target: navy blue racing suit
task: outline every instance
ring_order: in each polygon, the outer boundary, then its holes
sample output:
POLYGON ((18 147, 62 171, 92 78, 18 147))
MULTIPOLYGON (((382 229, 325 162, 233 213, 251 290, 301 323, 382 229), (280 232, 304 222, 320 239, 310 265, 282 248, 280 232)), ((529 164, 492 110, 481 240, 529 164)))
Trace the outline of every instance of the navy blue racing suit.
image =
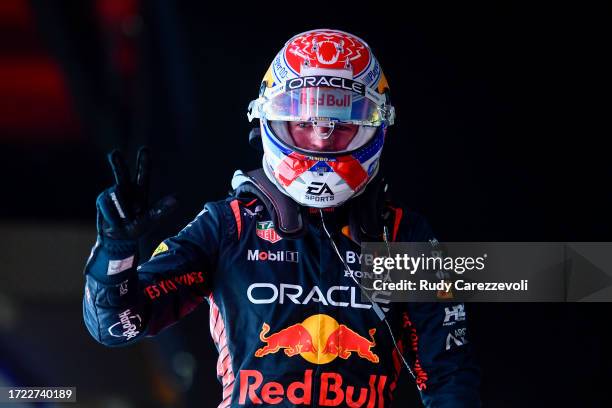
MULTIPOLYGON (((210 308, 210 331, 218 351, 217 373, 224 390, 218 407, 275 405, 284 407, 301 406, 321 406, 382 408, 391 406, 402 363, 385 323, 378 318, 370 303, 361 301, 360 291, 323 230, 319 211, 310 216, 307 233, 300 239, 283 239, 276 233, 270 215, 257 199, 241 199, 231 196, 226 200, 206 204, 202 212, 177 235, 162 242, 149 260, 138 266, 137 242, 117 241, 100 236, 86 265, 86 281, 83 308, 85 324, 96 341, 108 346, 121 346, 155 334, 178 321, 206 300, 210 308)), ((479 407, 479 372, 473 361, 466 335, 466 314, 462 304, 425 303, 392 303, 386 298, 376 298, 377 302, 386 313, 399 348, 412 368, 424 405, 428 407, 479 407)), ((360 247, 341 232, 344 222, 341 211, 323 211, 326 225, 352 273, 359 275, 361 262, 360 247)), ((394 209, 395 219, 392 235, 395 241, 426 242, 434 237, 423 218, 406 210, 394 209)))

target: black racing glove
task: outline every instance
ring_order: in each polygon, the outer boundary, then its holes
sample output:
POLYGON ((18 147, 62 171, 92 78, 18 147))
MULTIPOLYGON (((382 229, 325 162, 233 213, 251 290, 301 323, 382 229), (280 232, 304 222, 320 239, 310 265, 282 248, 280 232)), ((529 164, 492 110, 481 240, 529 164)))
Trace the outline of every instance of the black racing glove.
POLYGON ((99 235, 116 240, 136 240, 148 232, 158 223, 160 219, 167 215, 175 208, 177 203, 174 197, 170 196, 165 197, 152 206, 149 205, 150 153, 149 148, 141 147, 138 152, 137 159, 137 171, 135 179, 130 178, 128 166, 123 156, 119 150, 114 150, 107 156, 113 172, 116 184, 101 193, 97 199, 97 227, 99 235))

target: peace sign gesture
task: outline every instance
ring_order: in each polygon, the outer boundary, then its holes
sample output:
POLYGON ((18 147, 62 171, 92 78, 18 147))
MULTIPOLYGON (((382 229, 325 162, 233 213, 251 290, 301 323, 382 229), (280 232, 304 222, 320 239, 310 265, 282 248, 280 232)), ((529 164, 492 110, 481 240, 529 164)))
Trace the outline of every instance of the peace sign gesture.
POLYGON ((172 211, 176 205, 176 200, 171 196, 165 197, 153 206, 149 206, 150 160, 150 150, 146 147, 142 147, 138 150, 137 161, 137 170, 135 178, 131 178, 128 166, 120 150, 114 150, 107 156, 115 179, 115 185, 101 193, 98 197, 96 203, 98 211, 98 231, 103 235, 112 239, 132 240, 137 239, 143 235, 149 230, 163 217, 172 211))

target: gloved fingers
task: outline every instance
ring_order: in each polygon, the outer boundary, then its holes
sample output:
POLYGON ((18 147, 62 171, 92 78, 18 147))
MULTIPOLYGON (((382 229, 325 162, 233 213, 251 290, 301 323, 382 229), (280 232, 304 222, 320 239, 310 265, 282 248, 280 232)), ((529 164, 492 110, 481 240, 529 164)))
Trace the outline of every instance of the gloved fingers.
POLYGON ((176 198, 170 195, 163 198, 153 205, 149 212, 149 219, 155 222, 165 217, 170 214, 175 210, 178 205, 176 198))
POLYGON ((115 149, 108 154, 108 159, 117 185, 124 188, 128 187, 131 182, 129 174, 129 169, 125 160, 122 154, 118 149, 115 149))
POLYGON ((151 165, 150 150, 147 146, 143 146, 138 150, 137 159, 137 167, 136 184, 140 187, 146 201, 148 198, 148 193, 150 182, 150 175, 151 165))
POLYGON ((114 194, 114 188, 106 190, 99 195, 96 201, 96 206, 99 212, 102 216, 104 220, 108 225, 111 229, 116 230, 122 227, 122 223, 121 222, 122 218, 125 218, 125 214, 120 205, 119 210, 115 203, 111 198, 111 194, 114 194), (120 208, 122 213, 119 213, 120 208), (123 217, 121 216, 123 213, 123 217))
POLYGON ((170 213, 176 206, 176 200, 172 197, 166 197, 160 201, 152 208, 148 206, 148 195, 151 164, 149 148, 143 146, 139 150, 137 156, 136 174, 134 180, 130 179, 130 172, 124 157, 119 150, 115 149, 107 156, 112 169, 116 184, 98 196, 97 205, 99 216, 98 231, 112 238, 123 237, 120 239, 137 239, 153 227, 156 221, 170 213))

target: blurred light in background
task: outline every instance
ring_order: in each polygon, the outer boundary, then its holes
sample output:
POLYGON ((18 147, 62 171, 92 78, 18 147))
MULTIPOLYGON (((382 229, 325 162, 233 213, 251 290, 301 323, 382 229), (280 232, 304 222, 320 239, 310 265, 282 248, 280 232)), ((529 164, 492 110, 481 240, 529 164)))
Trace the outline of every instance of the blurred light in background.
POLYGON ((190 352, 182 351, 176 353, 172 359, 173 368, 176 374, 181 381, 180 388, 184 392, 190 389, 193 383, 194 376, 197 366, 197 362, 193 355, 190 352))
POLYGON ((0 2, 0 96, 0 141, 11 141, 23 143, 35 141, 44 142, 54 141, 59 142, 79 137, 78 123, 65 82, 64 76, 58 64, 49 54, 37 30, 27 0, 6 0, 0 2))

